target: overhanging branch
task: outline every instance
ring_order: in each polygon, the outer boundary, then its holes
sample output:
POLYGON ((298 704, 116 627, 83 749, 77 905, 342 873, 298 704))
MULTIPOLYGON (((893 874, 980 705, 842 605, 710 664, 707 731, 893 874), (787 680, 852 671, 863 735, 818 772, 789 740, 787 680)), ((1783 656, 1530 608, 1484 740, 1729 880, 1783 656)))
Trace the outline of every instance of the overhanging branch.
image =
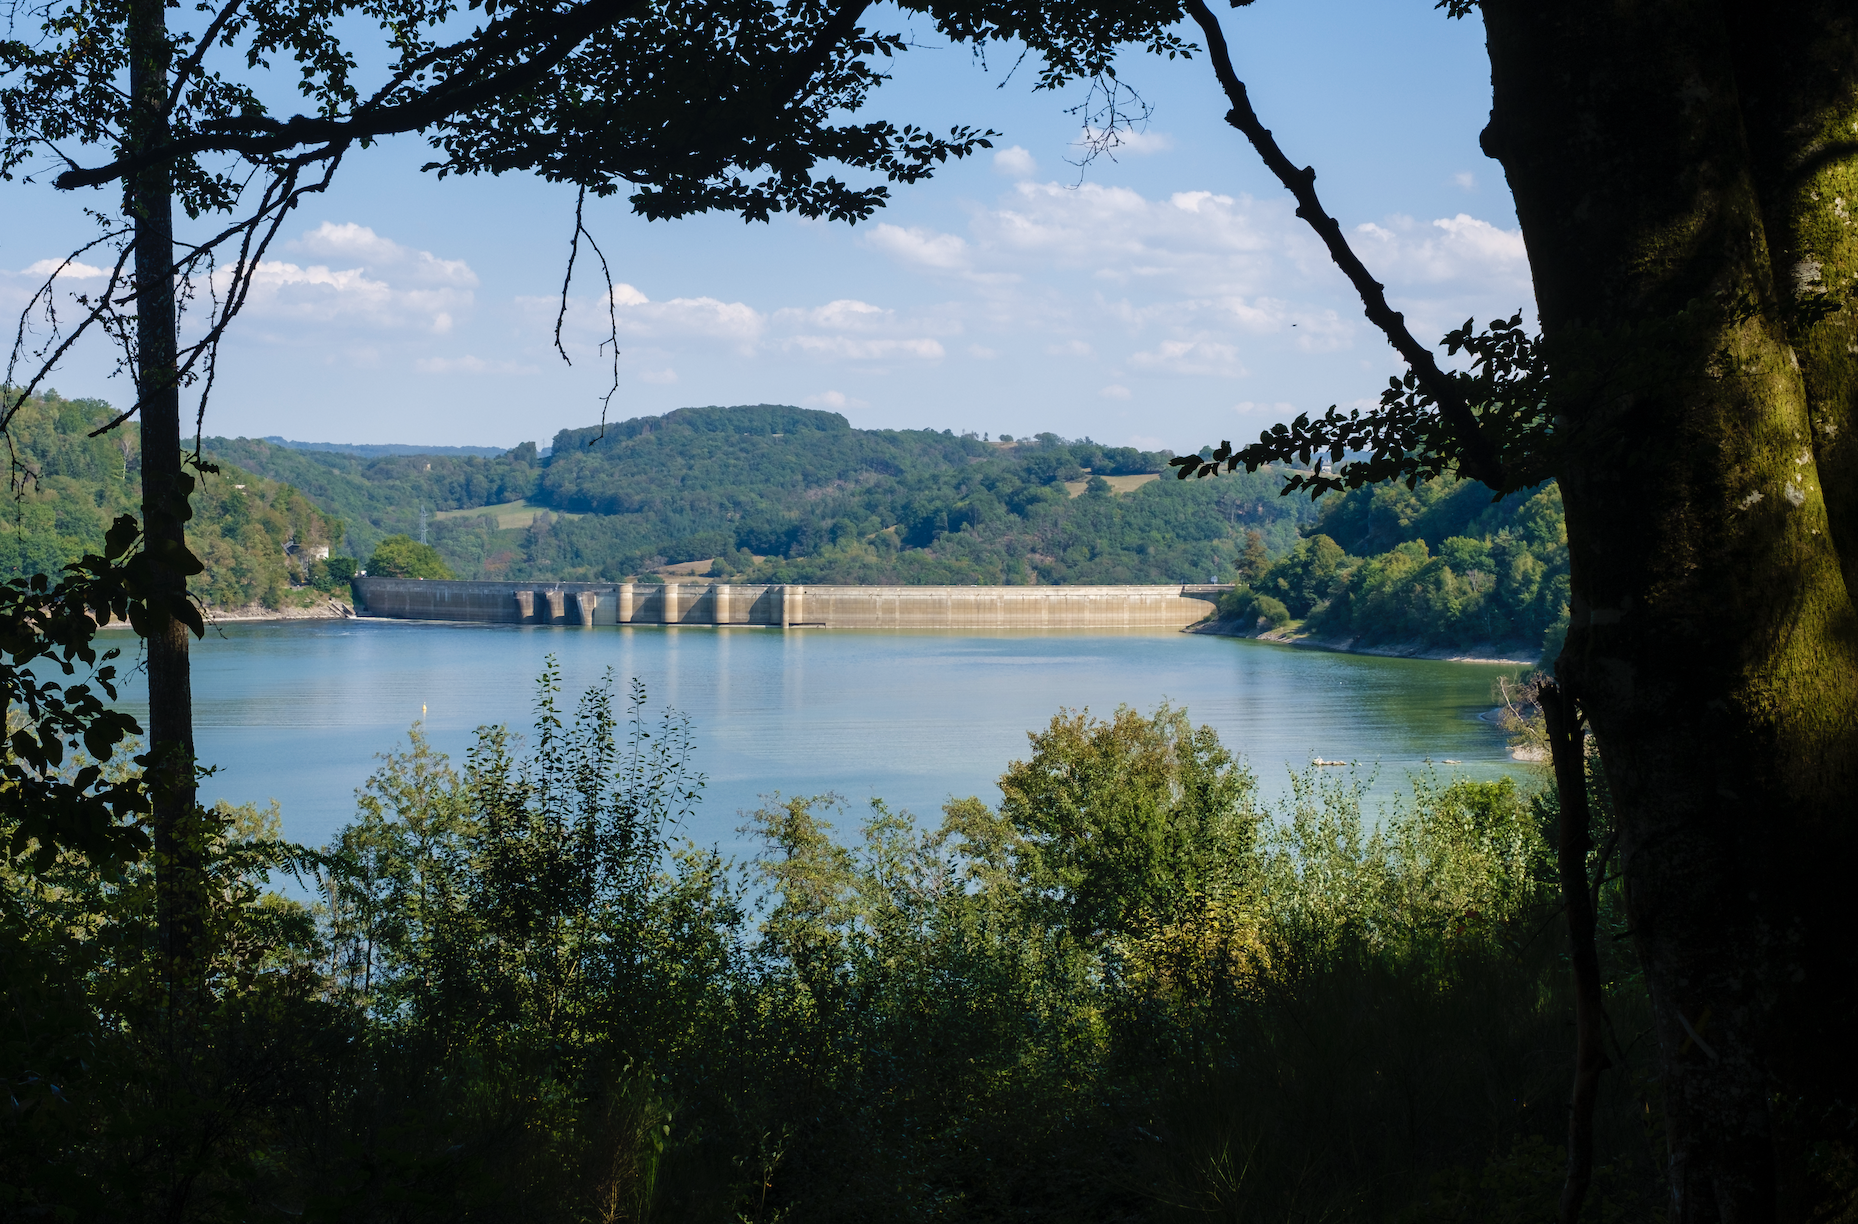
POLYGON ((1252 108, 1245 84, 1236 75, 1222 28, 1204 0, 1185 0, 1185 8, 1204 32, 1214 69, 1232 107, 1226 121, 1245 135, 1270 170, 1293 195, 1298 205, 1296 212, 1315 231, 1363 301, 1366 315, 1407 362, 1463 446, 1460 472, 1497 490, 1504 486, 1504 469, 1495 447, 1480 428, 1476 416, 1451 378, 1439 368, 1430 350, 1413 336, 1401 315, 1387 303, 1383 285, 1375 280, 1344 238, 1339 222, 1325 212, 1313 186, 1316 175, 1313 167, 1298 168, 1288 159, 1252 108))
MULTIPOLYGON (((88 169, 76 168, 61 173, 53 182, 61 190, 101 185, 136 174, 145 168, 208 152, 233 153, 252 158, 262 158, 313 145, 325 146, 323 156, 332 156, 356 141, 422 129, 460 113, 535 84, 600 29, 646 7, 647 0, 587 0, 560 17, 557 31, 541 52, 503 72, 484 76, 466 70, 453 79, 466 83, 441 86, 413 100, 391 106, 364 105, 345 119, 296 116, 284 122, 260 116, 219 121, 213 128, 88 169)), ((495 35, 501 41, 509 27, 495 35)))

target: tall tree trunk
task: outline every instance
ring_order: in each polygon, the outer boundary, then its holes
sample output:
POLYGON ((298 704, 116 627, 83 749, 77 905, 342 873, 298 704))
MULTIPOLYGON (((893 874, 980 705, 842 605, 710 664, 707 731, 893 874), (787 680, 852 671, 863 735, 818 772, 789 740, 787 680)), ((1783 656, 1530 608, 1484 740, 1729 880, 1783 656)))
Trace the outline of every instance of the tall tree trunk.
MULTIPOLYGON (((153 582, 170 595, 185 596, 185 525, 192 482, 181 466, 171 174, 164 165, 138 172, 126 200, 133 220, 137 326, 136 385, 140 405, 144 534, 153 582)), ((186 991, 202 916, 197 896, 202 885, 195 788, 188 628, 152 599, 153 621, 146 641, 150 715, 148 729, 160 940, 171 990, 186 991)), ((142 147, 166 141, 169 44, 165 28, 165 0, 134 0, 130 16, 131 86, 134 108, 130 141, 142 147)))
MULTIPOLYGON (((137 341, 135 377, 141 423, 144 547, 147 558, 151 617, 145 642, 149 695, 148 754, 156 875, 157 933, 164 979, 166 1064, 157 1138, 164 1156, 163 1183, 154 1192, 164 1218, 177 1222, 186 1216, 193 1176, 186 1154, 198 1003, 197 944, 204 920, 201 828, 197 820, 188 628, 168 612, 168 597, 185 596, 185 532, 192 482, 181 466, 177 331, 171 171, 164 165, 139 171, 128 185, 126 204, 133 222, 137 341)), ((171 53, 165 25, 165 0, 132 0, 129 24, 132 106, 129 140, 134 148, 164 143, 168 134, 167 95, 171 53)))
POLYGON ((1590 716, 1618 813, 1628 913, 1654 1006, 1676 1223, 1793 1219, 1776 1148, 1777 1127, 1803 1115, 1799 1103, 1852 1094, 1850 1057, 1823 1045, 1802 1060, 1791 1053, 1824 1028, 1820 1015, 1847 1017, 1857 962, 1838 910, 1853 846, 1848 813, 1858 780, 1858 629, 1827 507, 1849 491, 1843 471, 1824 490, 1807 390, 1776 292, 1760 182, 1738 87, 1738 39, 1722 8, 1695 0, 1645 2, 1485 0, 1495 102, 1484 148, 1504 163, 1528 246, 1565 449, 1557 464, 1570 535, 1572 625, 1556 673, 1590 716))

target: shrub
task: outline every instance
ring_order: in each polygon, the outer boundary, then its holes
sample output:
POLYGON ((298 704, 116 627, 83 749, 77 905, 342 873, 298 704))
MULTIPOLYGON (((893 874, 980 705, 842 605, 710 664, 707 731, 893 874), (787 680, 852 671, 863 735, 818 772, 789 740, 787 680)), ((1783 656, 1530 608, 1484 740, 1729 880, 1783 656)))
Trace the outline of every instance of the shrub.
POLYGON ((436 550, 428 545, 419 543, 404 535, 390 535, 381 540, 368 563, 367 570, 370 576, 427 579, 451 579, 453 575, 436 550))

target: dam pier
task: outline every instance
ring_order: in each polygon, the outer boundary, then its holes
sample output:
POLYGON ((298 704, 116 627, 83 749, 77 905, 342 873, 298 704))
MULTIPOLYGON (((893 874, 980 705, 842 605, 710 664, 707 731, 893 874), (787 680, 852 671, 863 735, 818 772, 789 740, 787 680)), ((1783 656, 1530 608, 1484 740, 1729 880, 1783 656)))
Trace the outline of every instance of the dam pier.
POLYGON ((1090 586, 851 586, 704 582, 618 583, 446 581, 359 576, 352 583, 356 612, 363 617, 411 620, 597 627, 607 625, 806 627, 866 629, 1037 629, 1184 628, 1206 618, 1229 584, 1197 584, 1090 586))

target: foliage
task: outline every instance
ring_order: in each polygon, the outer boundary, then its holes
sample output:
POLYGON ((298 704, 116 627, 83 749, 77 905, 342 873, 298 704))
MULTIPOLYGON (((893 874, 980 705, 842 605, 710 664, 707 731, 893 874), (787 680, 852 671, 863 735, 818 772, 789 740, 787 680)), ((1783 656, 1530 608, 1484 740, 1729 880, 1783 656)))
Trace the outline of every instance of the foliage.
POLYGON ((1225 897, 1244 885, 1243 866, 1255 853, 1259 815, 1253 803, 1254 779, 1236 764, 1209 727, 1194 728, 1184 711, 1164 705, 1150 718, 1123 707, 1106 723, 1083 712, 1059 715, 1045 731, 1031 734, 1032 759, 1013 762, 1002 777, 1000 818, 1013 827, 1021 869, 1065 903, 1054 914, 1085 947, 1130 932, 1142 924, 1170 920, 1193 898, 1225 897))
MULTIPOLYGON (((877 803, 842 843, 836 797, 771 797, 745 827, 758 849, 742 871, 675 836, 702 790, 681 718, 648 719, 636 684, 623 723, 608 678, 566 710, 552 661, 540 680, 533 738, 485 727, 459 770, 415 728, 358 795, 358 818, 316 855, 277 842, 275 813, 220 808, 203 821, 213 882, 208 961, 185 1059, 170 1061, 159 977, 148 972, 149 874, 140 865, 108 878, 81 853, 0 870, 6 992, 0 1052, 17 1107, 1 1120, 0 1185, 10 1208, 114 1218, 444 1220, 1281 1219, 1384 1220, 1527 1219, 1552 1199, 1565 1086, 1565 996, 1544 832, 1554 805, 1515 786, 1421 775, 1377 828, 1363 810, 1364 779, 1300 774, 1282 805, 1265 806, 1249 771, 1181 710, 1058 715, 1002 777, 1002 805, 956 799, 932 827, 877 803), (140 1137, 161 1109, 189 1148, 185 1167, 140 1137), (302 872, 315 907, 267 891, 267 871, 302 872)), ((1642 1048, 1627 1046, 1602 1113, 1601 1219, 1656 1219, 1661 1175, 1642 1048)), ((1609 943, 1611 1010, 1623 1032, 1644 1024, 1643 992, 1609 943)), ((1609 929, 1624 925, 1615 884, 1604 886, 1609 929)))
POLYGON ((1147 485, 1122 495, 1071 496, 1066 481, 1157 472, 1167 456, 1044 435, 1009 446, 942 431, 856 430, 836 413, 763 405, 692 409, 559 434, 546 458, 527 443, 502 457, 405 456, 377 459, 283 448, 248 440, 210 439, 209 453, 303 489, 346 520, 352 542, 410 530, 422 505, 445 511, 521 501, 553 511, 522 528, 501 529, 494 520, 455 515, 432 523, 430 537, 454 572, 466 577, 617 580, 658 565, 714 558, 714 573, 750 581, 881 583, 1093 583, 1198 581, 1228 573, 1258 532, 1257 547, 1289 548, 1311 507, 1275 499, 1276 476, 1264 474, 1212 487, 1147 485))
MULTIPOLYGON (((101 551, 112 519, 135 510, 141 498, 139 433, 132 423, 95 438, 89 434, 116 415, 107 403, 96 400, 65 400, 52 391, 24 400, 9 426, 17 469, 11 528, 0 535, 0 574, 55 576, 82 556, 101 551)), ((187 544, 204 568, 189 580, 190 593, 212 607, 239 607, 260 602, 272 608, 309 599, 308 586, 330 593, 342 592, 344 584, 330 579, 330 564, 343 536, 343 524, 293 488, 248 473, 231 465, 222 465, 216 474, 204 474, 192 498, 193 517, 187 523, 187 544)))
POLYGON ((1471 318, 1441 340, 1448 356, 1466 355, 1466 369, 1446 371, 1410 367, 1403 377, 1390 378, 1376 409, 1340 414, 1334 405, 1314 421, 1306 413, 1261 432, 1258 442, 1234 449, 1227 443, 1197 462, 1188 457, 1172 460, 1179 479, 1200 478, 1244 465, 1248 472, 1273 463, 1296 463, 1310 470, 1294 474, 1284 487, 1285 495, 1307 488, 1313 498, 1330 491, 1352 490, 1396 479, 1409 489, 1441 477, 1479 474, 1500 496, 1533 486, 1552 473, 1556 447, 1560 444, 1548 410, 1548 362, 1545 342, 1524 330, 1521 311, 1478 332, 1471 318), (1452 421, 1440 401, 1447 395, 1469 410, 1470 433, 1452 421), (1336 467, 1323 472, 1324 453, 1336 467))
MULTIPOLYGON (((533 443, 525 443, 502 455, 418 454, 363 455, 344 451, 292 447, 262 440, 217 437, 204 440, 205 453, 221 464, 228 463, 298 489, 345 524, 344 550, 357 557, 368 556, 384 535, 416 533, 421 510, 440 511, 520 502, 534 497, 542 464, 533 443)), ((446 522, 432 522, 431 531, 444 534, 446 522)))
POLYGON ((1551 484, 1527 496, 1491 504, 1474 483, 1441 480, 1409 489, 1396 484, 1360 488, 1327 500, 1308 537, 1221 601, 1222 617, 1278 629, 1294 618, 1310 631, 1369 644, 1416 642, 1444 647, 1496 642, 1554 657, 1567 626, 1568 578, 1566 531, 1557 488, 1551 484))
POLYGON ((92 553, 67 568, 55 585, 42 574, 0 583, 0 722, 6 735, 0 772, 0 819, 8 828, 3 854, 9 859, 27 855, 42 869, 63 850, 82 852, 106 872, 146 851, 149 842, 139 826, 147 801, 140 779, 122 769, 131 738, 142 732, 134 719, 111 705, 118 699, 115 649, 98 652, 93 641, 98 624, 115 617, 140 621, 147 616, 141 569, 128 554, 138 540, 134 520, 124 516, 113 526, 100 555, 92 553), (82 667, 87 674, 74 684, 47 673, 75 677, 82 667))
POLYGON ((393 535, 382 539, 369 559, 367 570, 373 576, 426 579, 451 579, 453 575, 436 550, 429 545, 415 541, 404 535, 393 535))

